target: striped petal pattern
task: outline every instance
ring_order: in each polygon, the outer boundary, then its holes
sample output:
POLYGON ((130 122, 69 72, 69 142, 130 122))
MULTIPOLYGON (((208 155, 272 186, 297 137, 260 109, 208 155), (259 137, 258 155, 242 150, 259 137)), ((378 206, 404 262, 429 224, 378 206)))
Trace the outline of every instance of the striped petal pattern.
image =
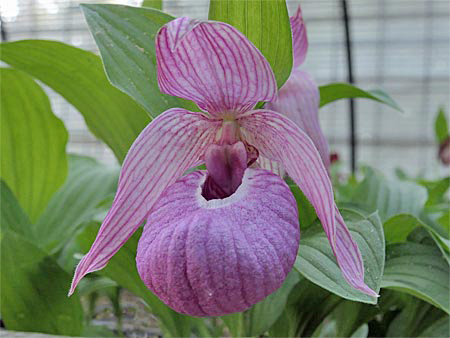
POLYGON ((226 114, 249 111, 258 101, 269 101, 275 99, 277 87, 274 75, 268 62, 256 47, 241 33, 233 27, 225 23, 208 21, 204 22, 182 17, 172 21, 161 28, 156 38, 156 50, 158 73, 158 83, 162 92, 194 101, 202 109, 217 117, 226 114))
POLYGON ((290 17, 290 22, 292 34, 294 60, 293 67, 293 71, 301 65, 305 60, 307 52, 308 47, 308 43, 306 27, 303 20, 302 13, 300 6, 299 6, 294 16, 290 17))
POLYGON ((154 211, 150 214, 139 242, 136 260, 139 273, 146 285, 163 301, 178 312, 196 316, 217 316, 245 310, 279 288, 292 267, 297 254, 300 235, 296 202, 286 183, 278 176, 266 170, 249 168, 245 172, 242 183, 233 195, 224 199, 205 200, 200 193, 208 173, 197 171, 181 178, 167 189, 155 205, 154 211))
POLYGON ((257 148, 260 154, 270 159, 281 163, 289 175, 299 187, 314 207, 324 229, 344 277, 350 285, 372 296, 377 294, 364 284, 364 267, 358 247, 351 237, 334 202, 332 187, 325 167, 311 139, 291 120, 273 111, 263 110, 258 110, 239 115, 239 121, 246 141, 257 148))
POLYGON ((204 153, 206 146, 213 141, 220 126, 219 121, 213 121, 203 114, 175 108, 165 112, 152 121, 141 133, 131 147, 122 168, 117 191, 112 207, 109 211, 90 250, 78 264, 69 294, 72 294, 80 279, 88 273, 103 268, 111 258, 142 223, 148 215, 153 205, 167 186, 171 184, 187 170, 195 164, 204 153))
POLYGON ((311 139, 315 145, 319 153, 326 168, 328 169, 330 165, 330 159, 328 143, 319 123, 319 118, 318 114, 319 108, 319 89, 315 82, 307 72, 300 70, 295 70, 280 90, 277 99, 265 105, 267 109, 279 112, 286 116, 298 125, 311 139))

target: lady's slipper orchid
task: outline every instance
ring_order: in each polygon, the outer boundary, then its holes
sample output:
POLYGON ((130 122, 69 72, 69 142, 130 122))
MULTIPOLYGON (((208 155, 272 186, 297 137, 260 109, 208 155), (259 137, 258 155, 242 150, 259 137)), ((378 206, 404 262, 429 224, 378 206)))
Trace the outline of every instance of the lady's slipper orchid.
POLYGON ((156 46, 159 88, 165 93, 192 100, 206 113, 192 112, 176 108, 164 112, 147 126, 133 144, 124 162, 115 199, 90 250, 77 266, 70 293, 86 273, 101 269, 143 222, 147 220, 139 245, 136 259, 139 273, 148 288, 176 311, 197 316, 215 316, 245 310, 280 287, 295 262, 300 237, 296 201, 282 178, 267 170, 252 168, 259 155, 281 164, 312 203, 322 223, 346 279, 353 287, 373 296, 377 295, 364 284, 364 271, 361 256, 334 203, 331 184, 325 167, 313 142, 295 123, 278 113, 270 110, 251 110, 260 101, 275 101, 277 89, 274 75, 266 59, 248 39, 230 25, 219 22, 200 22, 183 17, 174 20, 162 27, 156 38, 156 46), (197 171, 180 178, 184 172, 200 163, 206 163, 207 171, 197 171))

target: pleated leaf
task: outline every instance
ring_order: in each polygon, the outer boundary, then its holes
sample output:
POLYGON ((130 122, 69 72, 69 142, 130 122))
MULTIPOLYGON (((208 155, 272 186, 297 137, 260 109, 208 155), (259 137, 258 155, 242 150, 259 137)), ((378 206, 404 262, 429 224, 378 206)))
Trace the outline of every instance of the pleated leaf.
POLYGON ((91 132, 108 145, 113 151, 119 161, 123 160, 130 146, 144 127, 150 122, 150 118, 144 109, 142 108, 128 96, 110 84, 104 72, 100 58, 92 53, 56 41, 34 40, 21 41, 5 43, 0 46, 0 59, 11 66, 27 73, 46 84, 61 95, 82 114, 91 132))
POLYGON ((389 245, 387 248, 387 255, 386 264, 381 286, 384 288, 389 288, 405 292, 422 299, 450 314, 449 266, 446 261, 442 258, 437 247, 409 242, 407 243, 389 245))
POLYGON ((5 68, 1 68, 0 73, 1 112, 0 116, 1 128, 1 143, 0 147, 1 165, 1 177, 9 187, 32 222, 35 221, 41 213, 54 193, 63 183, 67 175, 67 160, 65 151, 68 135, 63 123, 53 113, 47 96, 40 86, 28 75, 17 70, 5 68))
MULTIPOLYGON (((367 303, 376 304, 377 300, 351 287, 344 279, 337 263, 325 234, 320 228, 320 224, 316 223, 302 233, 297 259, 294 266, 302 275, 314 283, 329 291, 347 299, 367 303)), ((383 228, 377 213, 365 216, 355 211, 347 210, 342 210, 342 214, 349 229, 361 252, 364 263, 365 271, 365 283, 373 290, 378 292, 380 288, 381 277, 383 273, 385 253, 383 228)))
POLYGON ((278 89, 286 82, 291 72, 293 60, 291 29, 288 12, 285 1, 279 0, 266 1, 266 0, 245 1, 237 0, 211 0, 209 10, 209 19, 229 23, 246 35, 268 60, 276 77, 278 89))

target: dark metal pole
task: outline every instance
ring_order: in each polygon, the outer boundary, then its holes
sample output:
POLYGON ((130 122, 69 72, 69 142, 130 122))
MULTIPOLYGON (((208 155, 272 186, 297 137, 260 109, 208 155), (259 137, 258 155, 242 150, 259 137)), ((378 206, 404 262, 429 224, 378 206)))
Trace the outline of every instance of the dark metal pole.
POLYGON ((4 22, 0 16, 0 27, 1 37, 1 41, 5 42, 6 40, 7 42, 7 35, 6 30, 4 26, 4 22))
MULTIPOLYGON (((347 65, 347 79, 349 83, 353 84, 354 82, 353 72, 352 53, 352 44, 350 30, 350 20, 348 12, 347 4, 347 0, 341 0, 342 9, 343 15, 343 19, 345 30, 345 41, 346 45, 347 65)), ((351 159, 351 170, 354 175, 356 168, 356 159, 357 155, 356 150, 357 145, 356 132, 355 101, 352 99, 349 100, 350 116, 350 137, 351 159)))

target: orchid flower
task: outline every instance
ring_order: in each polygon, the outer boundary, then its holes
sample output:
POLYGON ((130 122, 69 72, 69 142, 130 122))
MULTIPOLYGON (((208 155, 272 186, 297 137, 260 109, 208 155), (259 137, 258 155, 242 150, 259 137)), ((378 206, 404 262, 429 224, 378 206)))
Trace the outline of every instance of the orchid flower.
POLYGON ((281 164, 314 206, 346 279, 350 285, 372 296, 377 294, 364 284, 364 269, 360 253, 334 203, 332 187, 326 169, 313 142, 297 124, 279 113, 267 109, 251 110, 260 101, 275 101, 278 87, 268 61, 246 37, 232 26, 219 22, 191 20, 183 16, 162 27, 155 38, 159 86, 162 92, 194 101, 203 112, 193 112, 178 108, 170 109, 153 120, 140 134, 130 149, 122 167, 117 194, 90 250, 77 265, 70 293, 87 273, 101 269, 145 220, 145 225, 138 247, 136 261, 141 279, 160 299, 178 312, 196 316, 216 316, 245 310, 279 288, 292 267, 296 257, 300 238, 296 201, 286 183, 271 171, 255 167, 255 161, 261 156, 281 164), (181 176, 189 169, 202 163, 206 164, 207 171, 197 171, 181 176))

